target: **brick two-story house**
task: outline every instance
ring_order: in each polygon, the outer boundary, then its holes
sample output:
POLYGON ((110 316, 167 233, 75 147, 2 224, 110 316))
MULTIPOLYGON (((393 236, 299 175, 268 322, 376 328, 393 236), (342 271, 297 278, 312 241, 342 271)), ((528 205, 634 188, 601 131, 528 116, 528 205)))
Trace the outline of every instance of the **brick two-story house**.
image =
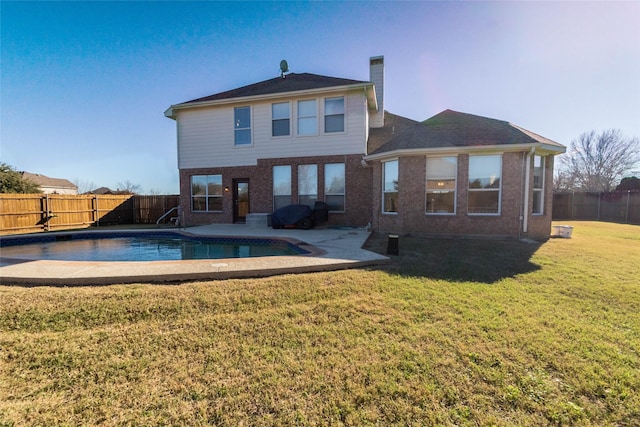
POLYGON ((564 151, 564 146, 504 121, 446 110, 420 123, 384 111, 384 57, 372 57, 370 61, 370 79, 366 81, 294 73, 171 106, 164 115, 177 121, 178 157, 181 203, 187 225, 242 222, 248 213, 268 213, 287 204, 312 204, 319 199, 329 205, 329 223, 338 225, 371 226, 374 230, 401 233, 521 236, 544 238, 549 236, 551 221, 553 158, 564 151))

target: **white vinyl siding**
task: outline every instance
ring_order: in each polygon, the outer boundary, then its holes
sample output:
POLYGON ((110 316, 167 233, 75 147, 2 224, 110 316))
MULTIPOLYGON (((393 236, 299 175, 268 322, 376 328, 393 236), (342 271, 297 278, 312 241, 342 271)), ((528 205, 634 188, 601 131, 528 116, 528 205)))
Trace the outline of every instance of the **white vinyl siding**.
MULTIPOLYGON (((296 157, 362 154, 366 153, 367 113, 363 92, 359 91, 345 93, 345 132, 337 133, 321 133, 315 136, 297 136, 297 116, 296 109, 298 99, 291 99, 291 137, 272 137, 272 103, 290 101, 284 98, 251 104, 251 117, 252 145, 238 147, 234 146, 234 127, 229 125, 234 121, 234 105, 182 110, 177 111, 178 151, 178 165, 179 169, 210 167, 245 166, 256 165, 258 159, 296 157)), ((317 96, 319 103, 327 96, 317 96)), ((341 96, 341 92, 330 97, 341 96)), ((325 121, 321 116, 319 120, 325 121)))

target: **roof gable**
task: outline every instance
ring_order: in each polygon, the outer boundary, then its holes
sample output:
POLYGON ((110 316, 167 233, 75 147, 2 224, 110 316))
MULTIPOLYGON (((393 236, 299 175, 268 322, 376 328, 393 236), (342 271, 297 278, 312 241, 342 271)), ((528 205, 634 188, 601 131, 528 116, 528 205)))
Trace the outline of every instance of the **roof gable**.
POLYGON ((369 84, 369 82, 340 78, 331 77, 307 73, 296 74, 291 72, 283 77, 278 77, 249 85, 207 96, 188 101, 182 104, 199 103, 227 99, 247 97, 300 91, 361 84, 369 84))
POLYGON ((381 154, 387 152, 403 150, 438 149, 495 146, 513 146, 525 144, 542 144, 557 149, 558 153, 564 152, 564 146, 558 143, 531 132, 505 121, 464 113, 454 111, 448 109, 406 130, 381 146, 371 154, 381 154))

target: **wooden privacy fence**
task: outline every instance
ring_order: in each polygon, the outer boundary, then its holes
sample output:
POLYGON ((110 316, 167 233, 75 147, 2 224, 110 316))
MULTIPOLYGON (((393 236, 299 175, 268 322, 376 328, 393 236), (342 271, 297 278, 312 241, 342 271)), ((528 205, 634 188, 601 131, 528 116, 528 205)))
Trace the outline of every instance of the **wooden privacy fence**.
POLYGON ((554 220, 594 220, 636 224, 640 224, 640 191, 636 190, 631 191, 599 192, 554 193, 553 200, 553 211, 552 215, 554 220))
POLYGON ((127 195, 72 195, 50 194, 0 194, 0 234, 10 234, 49 231, 105 225, 126 224, 154 224, 166 211, 179 205, 179 196, 175 195, 151 196, 127 195))

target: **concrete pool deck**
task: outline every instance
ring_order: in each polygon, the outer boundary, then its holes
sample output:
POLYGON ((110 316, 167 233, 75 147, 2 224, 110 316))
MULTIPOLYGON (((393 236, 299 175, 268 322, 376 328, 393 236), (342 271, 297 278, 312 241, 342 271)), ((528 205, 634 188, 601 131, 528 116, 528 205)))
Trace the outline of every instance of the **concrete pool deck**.
MULTIPOLYGON (((134 283, 154 283, 272 276, 282 274, 338 270, 378 264, 389 262, 389 258, 361 248, 371 233, 364 229, 356 228, 315 228, 308 230, 286 229, 273 229, 269 227, 249 227, 243 224, 214 224, 180 229, 162 229, 181 231, 194 235, 224 237, 271 237, 291 240, 312 253, 305 255, 222 259, 163 261, 109 262, 77 261, 55 261, 2 258, 0 252, 0 284, 37 286, 42 285, 64 286, 99 285, 134 283)), ((92 232, 101 230, 93 228, 92 232)))

